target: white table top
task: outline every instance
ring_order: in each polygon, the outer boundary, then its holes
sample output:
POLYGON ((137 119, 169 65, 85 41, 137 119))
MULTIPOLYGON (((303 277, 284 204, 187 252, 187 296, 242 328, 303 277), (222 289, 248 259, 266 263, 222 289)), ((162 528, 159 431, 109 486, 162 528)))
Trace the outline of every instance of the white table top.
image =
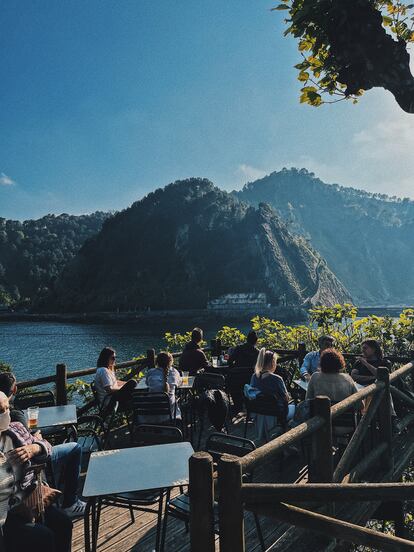
POLYGON ((104 451, 92 453, 89 462, 84 489, 82 494, 86 497, 101 496, 126 492, 141 491, 162 488, 169 488, 188 484, 189 474, 188 461, 193 452, 193 448, 189 442, 166 444, 104 451))
MULTIPOLYGON (((77 424, 77 414, 75 405, 63 405, 65 406, 41 407, 39 409, 39 414, 37 428, 43 428, 57 426, 64 426, 77 424)), ((27 419, 27 409, 24 412, 27 419)))
MULTIPOLYGON (((194 377, 195 376, 189 376, 188 379, 188 384, 181 384, 178 389, 190 389, 193 387, 194 377)), ((143 390, 144 389, 148 389, 145 378, 142 378, 138 383, 135 388, 143 390)))

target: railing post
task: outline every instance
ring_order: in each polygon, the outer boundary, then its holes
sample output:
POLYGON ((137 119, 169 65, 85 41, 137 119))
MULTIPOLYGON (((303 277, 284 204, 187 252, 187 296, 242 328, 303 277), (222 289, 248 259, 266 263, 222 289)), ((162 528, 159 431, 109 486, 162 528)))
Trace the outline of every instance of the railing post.
POLYGON ((214 516, 214 496, 213 473, 213 460, 210 454, 203 452, 196 452, 189 458, 189 486, 190 508, 190 532, 191 550, 199 552, 215 552, 214 516))
POLYGON ((220 458, 218 463, 219 489, 219 528, 220 552, 245 552, 244 527, 244 513, 241 490, 242 490, 242 469, 239 458, 225 454, 220 458))
POLYGON ((381 465, 386 470, 391 470, 394 464, 392 446, 392 421, 391 417, 392 413, 392 408, 389 378, 389 370, 384 367, 379 367, 377 370, 377 380, 384 382, 384 394, 378 409, 379 432, 381 440, 387 444, 387 449, 385 454, 381 458, 381 465))
POLYGON ((302 342, 298 344, 298 359, 299 367, 301 367, 303 363, 303 361, 307 353, 306 346, 306 344, 302 342))
POLYGON ((312 483, 327 483, 332 482, 333 476, 332 434, 331 405, 329 398, 325 396, 317 396, 312 402, 312 416, 319 416, 323 418, 325 423, 312 437, 312 449, 309 470, 309 481, 312 483))
POLYGON ((146 351, 147 367, 150 368, 154 368, 155 366, 155 351, 154 349, 150 349, 146 351))
POLYGON ((57 405, 67 405, 67 368, 65 364, 56 364, 56 401, 57 405))

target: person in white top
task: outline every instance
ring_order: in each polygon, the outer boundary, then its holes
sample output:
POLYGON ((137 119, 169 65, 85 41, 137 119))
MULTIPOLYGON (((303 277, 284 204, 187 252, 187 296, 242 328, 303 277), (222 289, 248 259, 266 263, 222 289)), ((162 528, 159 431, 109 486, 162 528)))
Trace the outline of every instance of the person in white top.
POLYGON ((115 371, 115 367, 116 355, 115 350, 109 347, 105 347, 100 354, 97 363, 97 369, 94 380, 97 394, 100 405, 109 408, 117 401, 121 406, 126 404, 131 399, 131 395, 136 386, 136 381, 132 379, 127 381, 122 381, 117 379, 115 371))
MULTIPOLYGON (((181 412, 176 399, 176 389, 181 385, 182 379, 177 369, 173 368, 173 358, 170 352, 161 352, 157 355, 156 362, 156 368, 153 368, 148 371, 146 377, 146 384, 147 382, 149 392, 164 392, 168 394, 170 405, 171 415, 173 419, 181 419, 181 412)), ((152 420, 153 423, 161 423, 169 420, 157 416, 157 420, 152 420)))

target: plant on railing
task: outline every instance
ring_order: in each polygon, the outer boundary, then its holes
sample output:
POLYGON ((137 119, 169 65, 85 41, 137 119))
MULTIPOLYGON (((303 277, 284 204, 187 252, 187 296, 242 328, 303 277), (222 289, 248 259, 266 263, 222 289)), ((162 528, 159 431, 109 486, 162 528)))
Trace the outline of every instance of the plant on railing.
POLYGON ((89 383, 81 379, 77 379, 73 382, 67 383, 67 396, 69 401, 77 402, 76 398, 82 399, 83 403, 87 403, 93 399, 92 391, 89 383))
POLYGON ((216 338, 220 340, 222 345, 225 347, 233 347, 242 343, 245 342, 246 338, 245 334, 236 328, 227 326, 223 326, 217 333, 216 338))
POLYGON ((11 370, 11 366, 8 364, 0 360, 0 372, 10 372, 11 370))
MULTIPOLYGON (((165 332, 164 336, 164 340, 166 343, 166 347, 168 351, 173 352, 181 352, 184 348, 187 343, 191 341, 191 331, 188 331, 182 334, 178 333, 165 332)), ((201 345, 204 348, 207 344, 204 340, 201 345)))

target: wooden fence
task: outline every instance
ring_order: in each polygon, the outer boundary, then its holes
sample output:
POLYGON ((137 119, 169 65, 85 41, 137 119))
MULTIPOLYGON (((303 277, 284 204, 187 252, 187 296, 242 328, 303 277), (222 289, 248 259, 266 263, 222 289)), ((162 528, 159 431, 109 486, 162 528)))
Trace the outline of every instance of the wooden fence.
MULTIPOLYGON (((338 538, 360 545, 367 545, 382 550, 399 551, 414 550, 414 543, 395 536, 380 533, 333 517, 324 513, 312 511, 296 506, 297 502, 316 501, 322 503, 386 500, 395 499, 399 501, 414 498, 414 484, 390 482, 398 478, 414 453, 414 443, 409 442, 397 459, 393 453, 393 439, 391 394, 403 402, 407 410, 414 407, 414 401, 409 395, 390 385, 412 373, 414 362, 409 362, 391 374, 384 368, 379 368, 377 381, 332 407, 327 397, 317 397, 313 402, 312 418, 241 458, 226 455, 221 458, 218 465, 219 538, 221 552, 245 552, 244 523, 244 510, 251 511, 297 527, 321 532, 332 538, 338 538), (243 482, 243 475, 251 472, 258 465, 276 458, 289 447, 307 441, 309 446, 308 484, 256 484, 243 482), (332 426, 340 416, 361 404, 365 400, 366 410, 334 470, 332 426), (380 482, 362 484, 357 482, 374 468, 380 482), (393 465, 398 459, 398 467, 393 465)), ((192 549, 198 552, 214 552, 214 492, 211 456, 205 453, 194 453, 190 465, 190 500, 192 515, 191 533, 192 549)), ((414 422, 414 412, 409 412, 398 422, 400 432, 414 422)), ((332 507, 327 511, 332 514, 332 507)), ((306 543, 302 549, 307 550, 306 543)))

